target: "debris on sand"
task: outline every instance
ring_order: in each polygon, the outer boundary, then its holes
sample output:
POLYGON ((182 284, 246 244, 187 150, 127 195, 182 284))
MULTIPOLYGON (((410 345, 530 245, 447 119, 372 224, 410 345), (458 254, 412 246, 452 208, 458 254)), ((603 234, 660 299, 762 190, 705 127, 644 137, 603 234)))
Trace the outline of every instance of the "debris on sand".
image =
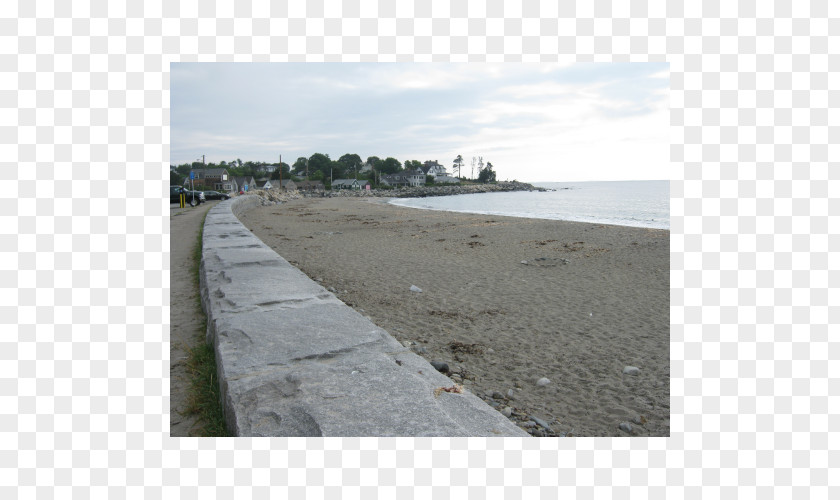
POLYGON ((439 387, 434 390, 435 397, 439 396, 441 392, 457 393, 459 394, 463 393, 463 385, 456 384, 451 387, 439 387))

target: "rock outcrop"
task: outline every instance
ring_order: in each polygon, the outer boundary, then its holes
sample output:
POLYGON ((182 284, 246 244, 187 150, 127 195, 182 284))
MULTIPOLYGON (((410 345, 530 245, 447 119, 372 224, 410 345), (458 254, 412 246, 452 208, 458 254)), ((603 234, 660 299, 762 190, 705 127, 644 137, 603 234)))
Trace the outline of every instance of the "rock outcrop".
POLYGON ((448 196, 464 194, 519 191, 549 191, 544 188, 536 187, 530 184, 513 181, 490 184, 477 184, 405 187, 390 189, 354 190, 345 189, 314 192, 296 191, 282 191, 277 189, 263 190, 257 190, 250 193, 260 197, 262 205, 309 197, 376 197, 399 198, 417 198, 439 196, 448 196))

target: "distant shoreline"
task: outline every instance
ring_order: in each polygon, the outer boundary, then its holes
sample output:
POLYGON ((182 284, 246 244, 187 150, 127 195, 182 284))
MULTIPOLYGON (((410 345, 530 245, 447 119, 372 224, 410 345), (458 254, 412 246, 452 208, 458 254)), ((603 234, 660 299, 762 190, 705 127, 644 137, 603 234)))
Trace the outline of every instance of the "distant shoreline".
POLYGON ((355 197, 370 196, 394 198, 418 198, 440 196, 451 196, 455 195, 497 192, 528 191, 538 191, 543 193, 552 189, 537 187, 531 184, 514 181, 505 181, 492 184, 476 184, 433 186, 420 186, 389 189, 354 190, 333 190, 325 192, 327 197, 348 196, 355 197))
POLYGON ((382 189, 376 188, 368 190, 343 189, 335 190, 309 191, 301 191, 295 190, 289 191, 272 188, 268 190, 257 189, 247 193, 260 196, 271 202, 285 202, 291 200, 303 198, 363 197, 390 198, 417 198, 501 192, 528 191, 547 192, 554 191, 554 189, 538 187, 531 184, 514 181, 504 181, 492 184, 478 184, 404 187, 389 189, 382 189))

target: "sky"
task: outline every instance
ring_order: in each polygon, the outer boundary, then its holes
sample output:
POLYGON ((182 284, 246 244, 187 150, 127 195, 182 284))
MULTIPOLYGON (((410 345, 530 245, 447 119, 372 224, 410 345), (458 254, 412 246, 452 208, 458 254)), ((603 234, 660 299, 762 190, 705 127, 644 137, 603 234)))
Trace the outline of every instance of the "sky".
POLYGON ((348 153, 359 155, 364 162, 369 156, 393 157, 399 160, 436 160, 452 172, 453 160, 460 154, 465 161, 460 174, 470 177, 473 157, 492 163, 498 180, 553 182, 669 179, 669 63, 484 64, 426 63, 172 63, 170 77, 170 164, 177 165, 205 159, 206 163, 237 160, 276 163, 279 157, 290 166, 300 156, 322 153, 335 160, 348 153))

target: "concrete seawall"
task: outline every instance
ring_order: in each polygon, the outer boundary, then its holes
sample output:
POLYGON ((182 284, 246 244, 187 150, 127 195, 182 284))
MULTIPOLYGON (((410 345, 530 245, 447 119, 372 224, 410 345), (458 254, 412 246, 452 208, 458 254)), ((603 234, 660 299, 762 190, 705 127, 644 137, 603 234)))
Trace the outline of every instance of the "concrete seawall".
POLYGON ((287 262, 242 225, 236 216, 261 204, 259 196, 243 196, 219 203, 209 211, 204 227, 200 282, 202 304, 208 318, 207 339, 214 346, 225 416, 230 432, 242 436, 530 436, 470 392, 451 393, 435 389, 453 387, 453 382, 381 329, 287 262))

